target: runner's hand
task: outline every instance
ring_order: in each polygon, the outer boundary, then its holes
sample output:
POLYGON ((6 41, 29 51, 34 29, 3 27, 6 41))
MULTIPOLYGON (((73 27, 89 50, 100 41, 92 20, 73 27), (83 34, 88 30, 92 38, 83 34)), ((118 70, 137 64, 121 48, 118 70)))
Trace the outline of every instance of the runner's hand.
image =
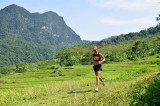
POLYGON ((100 64, 104 63, 102 62, 104 61, 100 61, 100 64))

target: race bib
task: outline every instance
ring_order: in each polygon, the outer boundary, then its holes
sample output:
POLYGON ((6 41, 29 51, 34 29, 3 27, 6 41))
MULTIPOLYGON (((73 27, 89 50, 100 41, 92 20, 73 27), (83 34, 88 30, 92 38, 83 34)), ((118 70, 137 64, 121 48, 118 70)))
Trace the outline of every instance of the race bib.
POLYGON ((94 56, 94 60, 99 60, 99 56, 94 56))

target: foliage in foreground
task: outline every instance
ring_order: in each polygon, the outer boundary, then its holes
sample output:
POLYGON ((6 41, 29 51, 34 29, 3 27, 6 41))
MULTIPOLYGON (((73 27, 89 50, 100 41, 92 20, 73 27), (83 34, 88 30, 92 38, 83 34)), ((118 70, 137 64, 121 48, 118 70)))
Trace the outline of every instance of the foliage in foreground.
POLYGON ((133 100, 130 105, 133 106, 159 106, 160 104, 160 73, 158 73, 157 76, 154 77, 153 81, 148 84, 145 84, 139 83, 136 87, 134 91, 133 98, 133 100))

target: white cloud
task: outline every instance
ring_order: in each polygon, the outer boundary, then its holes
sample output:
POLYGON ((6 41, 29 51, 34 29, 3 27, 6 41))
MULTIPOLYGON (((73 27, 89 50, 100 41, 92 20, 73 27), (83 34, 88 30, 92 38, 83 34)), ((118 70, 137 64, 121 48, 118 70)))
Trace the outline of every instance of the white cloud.
POLYGON ((115 8, 120 9, 131 10, 135 11, 136 10, 140 11, 143 10, 153 10, 157 11, 157 9, 160 10, 160 6, 158 5, 160 5, 160 1, 158 0, 88 0, 90 3, 99 8, 103 8, 110 9, 115 8))
POLYGON ((100 19, 101 23, 108 25, 115 26, 119 26, 134 25, 145 25, 152 24, 156 24, 156 21, 152 19, 155 17, 145 17, 133 19, 119 19, 107 17, 104 17, 106 18, 102 18, 101 21, 100 19))

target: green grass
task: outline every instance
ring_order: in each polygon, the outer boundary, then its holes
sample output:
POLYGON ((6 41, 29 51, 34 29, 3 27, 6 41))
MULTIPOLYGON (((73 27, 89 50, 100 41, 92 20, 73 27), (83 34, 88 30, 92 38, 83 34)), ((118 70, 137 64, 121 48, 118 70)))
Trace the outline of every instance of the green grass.
POLYGON ((135 62, 128 62, 120 63, 104 64, 102 65, 103 69, 101 75, 106 81, 107 86, 100 85, 99 92, 93 92, 96 85, 96 81, 94 72, 91 65, 82 65, 67 67, 59 67, 62 72, 61 76, 51 73, 57 69, 46 69, 36 70, 38 69, 28 71, 24 73, 15 73, 11 75, 7 75, 0 78, 0 80, 6 81, 4 83, 0 83, 0 105, 5 106, 15 106, 19 105, 28 106, 28 105, 35 106, 48 105, 46 106, 61 105, 74 106, 78 105, 93 106, 101 106, 106 105, 104 106, 119 105, 124 106, 130 104, 132 100, 133 95, 133 91, 137 83, 148 83, 151 81, 155 71, 160 71, 160 67, 159 64, 156 64, 157 58, 155 56, 149 57, 142 60, 139 60, 135 62))

